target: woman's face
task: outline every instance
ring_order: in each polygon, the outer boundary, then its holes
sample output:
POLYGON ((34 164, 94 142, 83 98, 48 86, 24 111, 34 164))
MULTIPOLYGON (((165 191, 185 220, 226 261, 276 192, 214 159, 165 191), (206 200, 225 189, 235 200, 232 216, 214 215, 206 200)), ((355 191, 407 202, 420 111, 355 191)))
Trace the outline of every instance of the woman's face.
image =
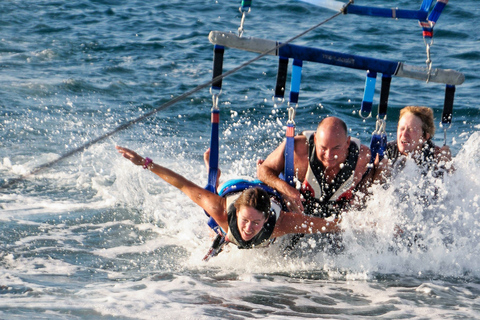
POLYGON ((239 231, 241 236, 244 241, 249 241, 261 231, 266 220, 261 212, 257 210, 252 207, 246 206, 241 206, 237 213, 237 223, 239 231))
POLYGON ((425 141, 425 137, 423 135, 422 122, 420 118, 409 112, 407 112, 399 121, 397 131, 397 142, 400 153, 405 154, 411 153, 418 150, 421 150, 422 146, 425 141))

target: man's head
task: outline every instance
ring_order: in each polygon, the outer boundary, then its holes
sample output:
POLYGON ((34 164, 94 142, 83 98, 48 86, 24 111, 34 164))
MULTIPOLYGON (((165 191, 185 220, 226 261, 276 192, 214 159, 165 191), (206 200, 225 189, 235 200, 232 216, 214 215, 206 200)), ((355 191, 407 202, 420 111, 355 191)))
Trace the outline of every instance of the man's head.
POLYGON ((335 117, 327 117, 320 122, 317 128, 314 139, 317 157, 326 168, 331 168, 341 164, 346 160, 350 143, 350 137, 348 136, 347 127, 344 121, 335 117))

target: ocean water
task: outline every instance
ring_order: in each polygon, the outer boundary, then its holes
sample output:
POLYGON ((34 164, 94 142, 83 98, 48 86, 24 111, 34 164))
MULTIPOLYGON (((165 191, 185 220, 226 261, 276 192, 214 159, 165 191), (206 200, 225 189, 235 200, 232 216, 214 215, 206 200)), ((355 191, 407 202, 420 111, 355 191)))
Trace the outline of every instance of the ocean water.
MULTIPOLYGON (((143 1, 129 0, 17 1, 0 2, 0 184, 0 319, 444 319, 480 319, 480 88, 477 72, 480 68, 480 9, 477 0, 450 1, 437 23, 431 53, 433 67, 463 71, 466 81, 456 89, 453 117, 446 141, 453 151, 456 172, 441 179, 419 176, 416 167, 408 162, 403 175, 392 181, 389 188, 375 187, 364 211, 352 211, 344 215, 344 251, 335 255, 324 251, 314 240, 306 241, 292 254, 284 254, 281 241, 264 250, 238 250, 232 246, 208 262, 201 261, 212 241, 203 211, 173 187, 121 158, 114 145, 129 147, 205 186, 207 179, 202 153, 209 147, 211 98, 208 87, 140 122, 15 183, 7 184, 44 164, 49 163, 211 80, 213 49, 207 38, 211 30, 237 32, 240 22, 239 1, 143 1)), ((272 100, 278 61, 269 55, 224 79, 221 97, 220 163, 223 181, 242 176, 254 177, 256 160, 267 156, 283 139, 287 117, 286 104, 275 106, 272 100)), ((341 15, 297 40, 296 44, 425 66, 426 53, 418 21, 341 15)), ((368 145, 376 120, 358 117, 366 72, 305 62, 296 119, 297 132, 314 128, 321 118, 333 114, 345 119, 351 134, 368 145)), ((244 36, 284 41, 332 16, 336 12, 295 1, 257 1, 246 18, 244 36)), ((444 102, 444 85, 393 77, 386 125, 390 141, 394 139, 399 110, 407 104, 431 106, 439 123, 444 102)), ((255 57, 254 53, 225 49, 225 72, 255 57)), ((354 4, 417 9, 422 1, 357 0, 354 4)), ((443 144, 444 132, 439 127, 433 141, 443 144)), ((378 104, 379 82, 373 108, 378 104)))

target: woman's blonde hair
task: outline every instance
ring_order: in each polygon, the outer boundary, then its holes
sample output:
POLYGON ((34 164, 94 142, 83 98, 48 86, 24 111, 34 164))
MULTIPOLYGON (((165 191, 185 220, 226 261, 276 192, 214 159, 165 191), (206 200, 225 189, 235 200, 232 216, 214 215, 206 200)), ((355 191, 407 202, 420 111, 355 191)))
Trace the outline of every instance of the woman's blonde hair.
POLYGON ((419 118, 422 122, 423 137, 426 138, 427 132, 430 136, 429 138, 433 137, 435 133, 435 128, 433 111, 431 108, 423 106, 407 106, 400 110, 400 116, 399 120, 407 113, 411 113, 419 118))

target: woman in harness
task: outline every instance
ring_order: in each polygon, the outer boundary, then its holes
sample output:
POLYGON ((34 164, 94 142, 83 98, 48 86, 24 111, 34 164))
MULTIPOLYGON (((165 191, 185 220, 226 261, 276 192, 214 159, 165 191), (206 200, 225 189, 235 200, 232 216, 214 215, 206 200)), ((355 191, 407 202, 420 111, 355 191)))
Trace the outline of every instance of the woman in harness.
POLYGON ((412 158, 421 169, 423 174, 432 171, 433 176, 437 177, 442 175, 445 171, 450 172, 454 170, 450 163, 452 159, 450 150, 448 146, 438 147, 432 141, 435 131, 433 112, 431 108, 420 106, 407 106, 400 111, 400 116, 397 128, 397 137, 396 141, 388 142, 385 157, 380 163, 376 162, 375 176, 374 180, 381 180, 402 170, 408 157, 412 158))
POLYGON ((268 193, 260 187, 249 188, 239 193, 238 197, 227 199, 201 187, 175 172, 155 163, 151 159, 142 157, 132 150, 117 146, 118 152, 133 163, 151 171, 168 183, 177 188, 208 213, 227 234, 227 241, 234 243, 240 248, 252 248, 262 246, 269 243, 271 239, 294 233, 330 233, 339 231, 338 220, 328 221, 324 219, 281 210, 281 207, 272 201, 268 193))

